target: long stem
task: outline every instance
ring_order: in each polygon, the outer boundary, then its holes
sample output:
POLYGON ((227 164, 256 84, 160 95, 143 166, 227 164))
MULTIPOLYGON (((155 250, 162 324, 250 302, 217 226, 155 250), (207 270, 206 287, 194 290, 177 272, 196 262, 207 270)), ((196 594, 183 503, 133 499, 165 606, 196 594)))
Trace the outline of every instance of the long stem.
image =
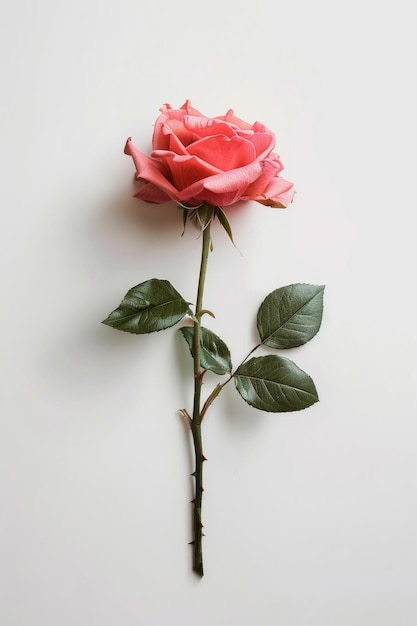
POLYGON ((201 392, 203 371, 200 366, 200 345, 201 313, 203 309, 203 296, 208 257, 211 243, 209 223, 203 231, 202 240, 202 252, 195 315, 193 346, 194 372, 194 399, 191 429, 193 440, 195 456, 195 470, 193 474, 195 478, 195 497, 193 501, 193 569, 201 578, 203 575, 203 566, 202 543, 203 532, 202 515, 203 477, 203 464, 206 459, 203 453, 201 427, 201 392))

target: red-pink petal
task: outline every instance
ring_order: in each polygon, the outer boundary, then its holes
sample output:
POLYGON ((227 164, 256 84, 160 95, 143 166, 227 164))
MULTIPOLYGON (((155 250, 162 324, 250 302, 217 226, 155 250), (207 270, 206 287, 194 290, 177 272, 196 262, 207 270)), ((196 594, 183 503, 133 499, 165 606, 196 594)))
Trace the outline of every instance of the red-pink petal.
POLYGON ((285 207, 292 202, 295 192, 293 188, 294 187, 293 183, 286 180, 280 177, 277 177, 272 179, 268 186, 263 193, 256 197, 251 198, 267 206, 278 207, 285 207))
POLYGON ((238 189, 243 192, 262 172, 262 167, 260 163, 254 162, 243 167, 226 172, 213 176, 205 181, 203 181, 205 188, 217 193, 233 191, 238 189))
POLYGON ((205 117, 203 114, 196 109, 191 106, 191 101, 188 99, 180 108, 181 110, 185 110, 187 115, 195 116, 200 117, 205 117))
POLYGON ((144 201, 156 204, 161 204, 176 199, 169 196, 163 191, 152 183, 144 183, 142 188, 138 192, 134 194, 134 197, 144 200, 144 201))
POLYGON ((170 179, 177 190, 182 190, 190 186, 196 181, 207 178, 219 173, 219 169, 205 162, 193 155, 178 155, 169 151, 157 151, 152 151, 152 157, 161 161, 168 170, 170 179))
POLYGON ((256 158, 255 148, 251 142, 242 138, 237 136, 227 137, 223 135, 217 135, 204 138, 190 145, 187 149, 188 153, 197 156, 204 161, 223 171, 228 171, 243 167, 253 162, 256 158))
POLYGON ((238 128, 243 129, 248 129, 246 130, 252 129, 252 124, 250 124, 239 118, 234 115, 234 111, 231 109, 223 116, 218 116, 218 119, 220 119, 233 124, 237 126, 238 128))
POLYGON ((177 194, 177 190, 167 179, 161 171, 159 162, 145 155, 134 146, 130 138, 126 142, 124 153, 132 157, 136 168, 136 178, 142 180, 152 183, 170 197, 176 198, 177 194))
POLYGON ((258 121, 256 121, 252 126, 252 130, 255 132, 262 132, 260 133, 267 132, 272 132, 268 130, 265 125, 258 121))
MULTIPOLYGON (((174 137, 175 137, 177 144, 185 147, 189 144, 195 141, 198 137, 184 125, 184 120, 171 119, 166 121, 162 129, 163 132, 170 137, 170 146, 176 144, 171 142, 174 137)), ((180 153, 182 153, 184 149, 180 148, 180 153)), ((156 146, 154 146, 154 149, 161 149, 156 146)))
POLYGON ((152 140, 153 149, 169 149, 169 136, 172 132, 169 127, 174 128, 176 124, 179 129, 183 128, 183 122, 186 112, 183 110, 172 109, 168 104, 161 108, 161 113, 156 120, 152 140))
POLYGON ((252 137, 247 139, 255 146, 256 155, 259 160, 264 159, 271 153, 275 146, 275 135, 271 132, 268 131, 264 132, 255 132, 252 137))
POLYGON ((232 205, 239 201, 241 198, 241 194, 240 190, 237 190, 229 192, 215 193, 210 191, 204 188, 200 193, 195 195, 189 203, 195 206, 202 203, 202 202, 206 202, 214 206, 224 207, 232 205))
POLYGON ((185 116, 184 121, 185 127, 192 131, 196 137, 201 138, 207 136, 220 135, 224 135, 228 137, 232 137, 235 136, 238 129, 229 124, 217 119, 191 116, 185 116))
POLYGON ((228 172, 224 172, 214 175, 202 180, 197 181, 180 192, 180 200, 185 203, 191 199, 197 203, 200 201, 206 201, 217 206, 227 206, 236 202, 243 196, 245 191, 250 184, 259 177, 262 172, 262 167, 260 163, 254 162, 249 165, 228 172))
MULTIPOLYGON (((177 154, 187 154, 186 148, 184 144, 174 132, 170 132, 168 135, 169 140, 169 144, 167 148, 168 150, 177 154)), ((187 144, 187 139, 183 135, 183 139, 187 144)), ((194 140, 191 137, 190 141, 194 140)))
POLYGON ((259 177, 250 185, 249 185, 245 191, 244 198, 248 200, 250 199, 254 199, 262 194, 269 185, 272 179, 277 176, 280 169, 278 164, 274 161, 266 160, 261 163, 261 173, 259 177))
POLYGON ((286 191, 288 192, 282 193, 276 198, 271 198, 271 200, 276 204, 272 204, 268 206, 273 206, 281 208, 285 208, 286 207, 293 202, 294 197, 296 192, 295 191, 293 187, 286 191))

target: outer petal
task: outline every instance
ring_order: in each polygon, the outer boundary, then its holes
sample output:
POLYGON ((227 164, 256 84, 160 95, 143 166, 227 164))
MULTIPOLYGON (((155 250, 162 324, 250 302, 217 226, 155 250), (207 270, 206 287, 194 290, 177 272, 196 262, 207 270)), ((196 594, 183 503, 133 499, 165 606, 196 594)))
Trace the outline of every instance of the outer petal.
POLYGON ((169 196, 163 191, 158 187, 151 183, 144 183, 142 188, 138 192, 134 194, 134 197, 144 200, 144 201, 156 204, 161 204, 176 199, 169 196))
POLYGON ((256 162, 254 162, 242 167, 210 177, 203 182, 205 188, 214 192, 219 193, 236 190, 246 190, 249 184, 258 178, 262 171, 262 165, 256 162))
POLYGON ((178 155, 173 152, 167 151, 152 151, 152 157, 161 161, 169 173, 169 177, 173 184, 176 190, 182 190, 188 187, 197 181, 203 180, 214 175, 220 173, 219 169, 193 155, 178 155))
POLYGON ((275 135, 269 131, 264 132, 255 132, 248 140, 254 145, 257 159, 262 160, 269 156, 275 146, 275 135))
POLYGON ((244 199, 250 200, 251 199, 255 199, 263 194, 268 187, 270 183, 278 174, 282 166, 274 161, 270 160, 264 160, 261 164, 261 175, 250 185, 246 188, 244 195, 244 199))
POLYGON ((284 208, 292 202, 295 192, 293 188, 294 184, 280 177, 274 177, 271 181, 263 193, 253 199, 267 206, 278 208, 284 208))
POLYGON ((148 182, 159 188, 163 192, 170 198, 176 199, 178 195, 176 188, 171 184, 163 174, 160 168, 160 164, 155 160, 148 157, 138 150, 133 144, 130 137, 126 143, 124 153, 132 157, 136 168, 136 179, 148 182))
POLYGON ((227 172, 220 173, 194 183, 180 192, 180 200, 185 203, 188 202, 197 204, 199 202, 206 201, 216 206, 227 206, 236 202, 242 198, 248 186, 258 178, 262 172, 262 164, 255 162, 243 167, 227 172))
POLYGON ((226 207, 234 204, 238 202, 241 198, 241 194, 239 190, 232 191, 230 192, 214 193, 204 188, 200 193, 195 195, 192 200, 188 203, 194 205, 198 205, 203 202, 207 202, 213 206, 226 207))
POLYGON ((277 208, 285 208, 292 203, 296 192, 293 187, 287 191, 289 192, 282 193, 276 198, 271 198, 272 203, 265 206, 271 206, 277 208))

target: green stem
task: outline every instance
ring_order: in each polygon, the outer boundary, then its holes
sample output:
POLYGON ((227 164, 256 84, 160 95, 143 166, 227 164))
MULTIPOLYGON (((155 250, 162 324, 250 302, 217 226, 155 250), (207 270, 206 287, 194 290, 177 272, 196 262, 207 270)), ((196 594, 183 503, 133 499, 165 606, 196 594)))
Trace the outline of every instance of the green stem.
POLYGON ((203 452, 201 428, 201 392, 203 371, 200 366, 200 339, 201 317, 205 279, 211 240, 209 223, 202 232, 202 252, 195 313, 193 348, 194 370, 194 399, 191 431, 193 439, 195 458, 195 470, 193 474, 195 478, 195 497, 193 501, 193 569, 201 578, 203 574, 202 538, 203 536, 202 527, 203 465, 205 459, 203 452))
MULTIPOLYGON (((207 399, 202 409, 201 406, 201 390, 204 371, 200 366, 201 317, 203 312, 203 297, 208 258, 211 244, 210 227, 210 218, 202 233, 202 251, 195 314, 193 345, 194 385, 194 394, 193 411, 191 423, 191 428, 195 457, 195 470, 192 474, 195 478, 195 496, 192 501, 193 507, 193 561, 193 569, 201 578, 204 574, 203 565, 202 540, 203 536, 202 511, 203 483, 203 464, 206 459, 203 452, 201 425, 202 420, 209 407, 225 386, 234 376, 235 372, 230 375, 229 379, 222 384, 218 384, 207 399)), ((253 352, 258 348, 260 344, 249 352, 242 363, 246 361, 253 352)), ((212 207, 205 205, 204 210, 212 211, 212 207)))

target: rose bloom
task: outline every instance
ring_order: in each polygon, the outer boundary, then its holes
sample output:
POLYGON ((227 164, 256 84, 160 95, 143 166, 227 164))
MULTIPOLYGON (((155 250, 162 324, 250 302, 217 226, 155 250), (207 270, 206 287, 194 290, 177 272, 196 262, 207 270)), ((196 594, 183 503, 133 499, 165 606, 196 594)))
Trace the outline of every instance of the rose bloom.
POLYGON ((145 201, 158 204, 173 200, 182 205, 195 208, 205 202, 213 206, 224 207, 240 201, 254 200, 268 206, 284 208, 292 201, 294 193, 293 184, 281 178, 279 174, 283 168, 278 156, 273 151, 275 144, 275 135, 259 122, 250 124, 236 117, 231 109, 223 116, 208 118, 192 107, 188 99, 180 109, 174 109, 168 104, 164 104, 154 126, 151 157, 147 156, 137 149, 129 137, 125 147, 125 153, 133 158, 136 169, 136 178, 141 184, 140 190, 134 196, 145 201))

